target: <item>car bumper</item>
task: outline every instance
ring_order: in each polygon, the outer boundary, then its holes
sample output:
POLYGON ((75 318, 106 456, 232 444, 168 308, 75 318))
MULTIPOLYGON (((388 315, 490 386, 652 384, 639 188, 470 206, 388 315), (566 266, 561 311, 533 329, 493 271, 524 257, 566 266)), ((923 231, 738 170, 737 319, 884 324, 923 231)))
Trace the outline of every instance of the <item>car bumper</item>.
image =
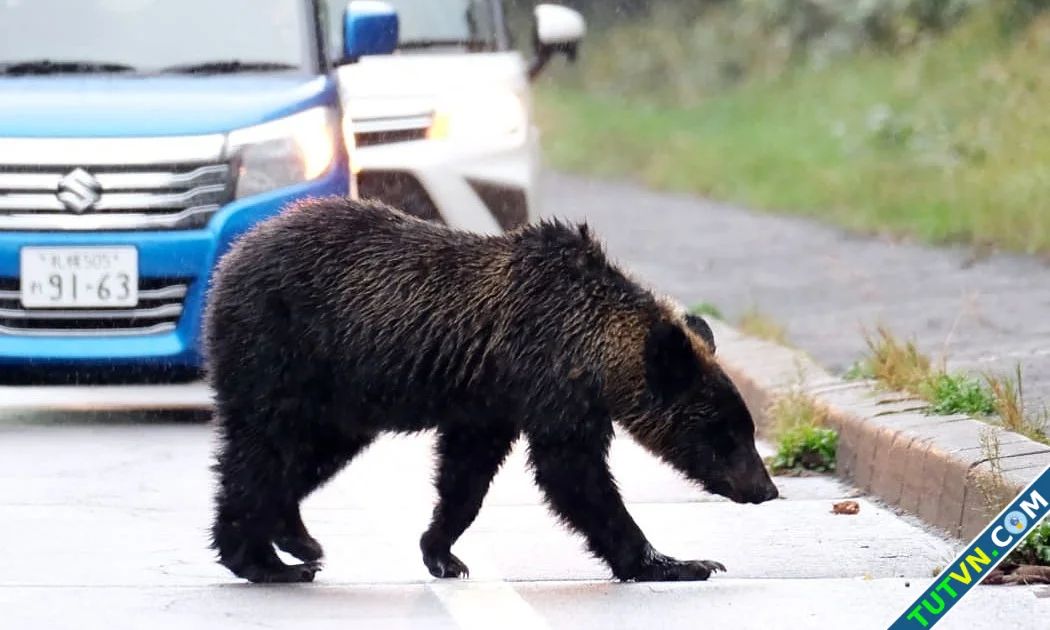
POLYGON ((450 226, 482 233, 495 234, 539 218, 537 180, 539 164, 539 131, 533 126, 524 137, 469 142, 449 139, 422 139, 358 146, 354 160, 359 173, 359 191, 362 198, 378 198, 421 218, 436 219, 450 226))
POLYGON ((129 334, 113 331, 89 330, 76 336, 33 333, 6 330, 0 331, 0 367, 56 368, 129 367, 199 369, 202 364, 200 346, 202 317, 208 280, 217 260, 226 252, 235 239, 258 222, 277 213, 289 203, 308 196, 346 195, 349 188, 349 171, 344 163, 335 167, 329 175, 309 183, 230 203, 214 215, 206 228, 197 230, 141 232, 0 232, 0 283, 18 288, 21 247, 26 246, 98 246, 131 245, 138 249, 140 286, 153 282, 176 281, 186 289, 173 331, 158 334, 129 334))

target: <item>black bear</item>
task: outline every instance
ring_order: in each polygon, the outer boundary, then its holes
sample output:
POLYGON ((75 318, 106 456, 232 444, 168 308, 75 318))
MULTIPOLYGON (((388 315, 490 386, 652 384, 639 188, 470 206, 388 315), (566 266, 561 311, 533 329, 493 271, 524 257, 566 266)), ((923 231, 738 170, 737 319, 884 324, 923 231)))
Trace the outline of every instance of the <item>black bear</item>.
POLYGON ((213 471, 219 475, 211 543, 223 567, 251 582, 312 582, 324 551, 300 519, 300 502, 336 474, 382 433, 437 429, 437 502, 420 546, 425 567, 436 577, 467 577, 467 567, 450 549, 475 519, 491 482, 519 435, 527 439, 529 464, 551 510, 567 525, 585 537, 588 550, 606 563, 619 581, 702 580, 725 567, 714 560, 682 561, 656 552, 626 509, 605 460, 616 423, 656 456, 712 492, 737 502, 764 503, 779 494, 755 448, 753 420, 738 390, 716 362, 710 327, 698 315, 687 318, 610 262, 588 226, 547 219, 498 235, 473 234, 418 219, 378 202, 325 198, 302 202, 251 228, 219 261, 209 289, 204 339, 207 378, 215 394, 215 424, 219 439, 213 471), (287 566, 275 552, 274 545, 304 562, 287 566))

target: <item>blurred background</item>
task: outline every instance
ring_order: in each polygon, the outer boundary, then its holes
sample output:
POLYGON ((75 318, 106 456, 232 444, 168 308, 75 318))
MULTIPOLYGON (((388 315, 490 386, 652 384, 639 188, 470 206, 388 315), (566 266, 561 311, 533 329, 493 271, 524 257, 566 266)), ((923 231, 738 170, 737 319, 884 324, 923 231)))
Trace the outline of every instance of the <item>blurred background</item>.
MULTIPOLYGON (((650 186, 735 202, 752 208, 805 215, 864 232, 913 237, 927 243, 961 243, 1044 255, 1050 248, 1050 217, 1041 206, 1048 175, 1047 102, 1050 25, 1044 0, 596 0, 566 2, 586 15, 589 30, 576 66, 553 63, 540 79, 536 98, 547 158, 555 168, 608 177, 626 177, 650 186)), ((510 0, 519 15, 526 15, 531 2, 510 0)))

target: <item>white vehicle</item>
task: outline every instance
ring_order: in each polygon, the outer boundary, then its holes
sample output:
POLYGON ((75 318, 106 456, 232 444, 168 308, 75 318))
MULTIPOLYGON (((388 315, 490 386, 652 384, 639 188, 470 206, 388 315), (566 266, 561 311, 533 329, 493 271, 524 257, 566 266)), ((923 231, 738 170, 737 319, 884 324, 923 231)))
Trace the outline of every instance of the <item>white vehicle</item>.
MULTIPOLYGON (((578 44, 585 32, 585 21, 577 11, 555 4, 537 4, 533 14, 533 59, 527 61, 514 46, 501 0, 359 0, 348 3, 356 10, 396 11, 399 19, 398 49, 391 55, 366 57, 337 71, 346 114, 347 137, 357 144, 351 159, 359 197, 381 199, 413 215, 481 233, 498 233, 538 219, 539 132, 532 119, 530 82, 557 52, 574 61, 578 44)), ((341 29, 344 5, 327 0, 330 28, 341 29)), ((330 41, 342 41, 340 30, 331 31, 330 41)))

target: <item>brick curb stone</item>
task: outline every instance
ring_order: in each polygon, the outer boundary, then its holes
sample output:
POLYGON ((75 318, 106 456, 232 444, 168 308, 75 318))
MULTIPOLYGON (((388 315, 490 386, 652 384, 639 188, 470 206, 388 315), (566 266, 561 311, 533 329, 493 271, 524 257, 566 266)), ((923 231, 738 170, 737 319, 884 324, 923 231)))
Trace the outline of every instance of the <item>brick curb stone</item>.
POLYGON ((836 476, 960 540, 972 540, 999 511, 989 512, 986 499, 987 487, 974 472, 992 472, 981 443, 981 434, 993 429, 999 436, 1000 469, 1010 500, 1050 464, 1050 446, 964 415, 926 415, 923 401, 899 392, 878 392, 873 381, 847 381, 829 374, 805 353, 746 335, 715 318, 707 318, 716 338, 718 359, 739 388, 753 414, 761 433, 767 425, 766 411, 778 396, 797 390, 807 393, 827 412, 827 424, 838 432, 836 476))

